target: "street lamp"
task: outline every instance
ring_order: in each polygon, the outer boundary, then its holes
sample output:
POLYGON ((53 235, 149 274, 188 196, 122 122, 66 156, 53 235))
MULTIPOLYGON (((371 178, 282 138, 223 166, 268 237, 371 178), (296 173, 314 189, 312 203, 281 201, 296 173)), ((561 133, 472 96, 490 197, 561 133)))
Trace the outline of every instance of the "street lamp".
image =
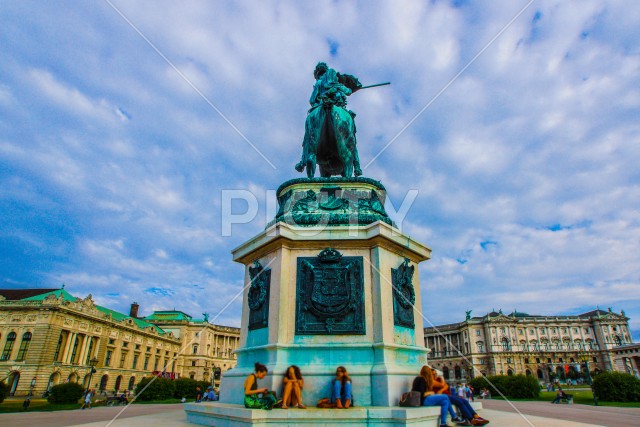
POLYGON ((98 363, 98 361, 97 357, 95 357, 89 360, 90 371, 89 372, 89 378, 87 386, 87 392, 91 387, 91 385, 92 375, 97 372, 95 368, 95 367, 98 363))
POLYGON ((594 406, 598 406, 598 403, 597 398, 594 392, 593 391, 593 382, 590 374, 589 363, 589 354, 585 352, 586 353, 582 353, 580 357, 582 362, 584 363, 585 375, 585 379, 590 387, 592 392, 594 402, 594 406))

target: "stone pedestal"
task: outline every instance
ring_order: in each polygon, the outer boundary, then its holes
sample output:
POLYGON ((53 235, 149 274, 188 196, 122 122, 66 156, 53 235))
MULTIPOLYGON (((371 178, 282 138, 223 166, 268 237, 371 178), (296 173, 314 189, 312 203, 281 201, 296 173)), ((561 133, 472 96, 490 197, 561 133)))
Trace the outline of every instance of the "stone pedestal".
POLYGON ((330 396, 330 383, 338 366, 345 366, 351 376, 355 407, 391 407, 397 405, 401 394, 410 389, 412 380, 427 361, 427 350, 424 344, 418 265, 429 258, 430 249, 394 228, 384 209, 385 190, 378 182, 368 179, 295 179, 282 185, 277 192, 280 208, 275 221, 262 232, 233 251, 233 259, 246 265, 240 347, 237 366, 223 374, 220 394, 221 404, 243 404, 243 381, 253 370, 255 361, 268 366, 269 374, 258 384, 282 394, 282 379, 288 365, 300 366, 305 382, 303 397, 305 404, 312 406, 321 398, 330 396))

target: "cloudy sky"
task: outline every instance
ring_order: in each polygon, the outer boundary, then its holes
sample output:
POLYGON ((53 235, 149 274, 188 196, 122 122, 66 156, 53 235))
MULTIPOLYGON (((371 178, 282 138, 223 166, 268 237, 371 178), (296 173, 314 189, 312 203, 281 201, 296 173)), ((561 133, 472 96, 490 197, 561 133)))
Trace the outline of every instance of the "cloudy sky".
MULTIPOLYGON (((341 72, 357 75, 364 84, 392 81, 391 86, 357 92, 348 101, 357 114, 358 144, 365 175, 382 181, 389 191, 389 210, 397 211, 405 200, 409 211, 394 216, 402 230, 433 249, 433 258, 420 266, 425 315, 434 325, 462 320, 468 308, 477 316, 498 308, 538 314, 576 314, 599 307, 628 313, 636 340, 640 338, 640 26, 640 8, 635 0, 436 1, 196 2, 97 0, 90 2, 1 2, 0 21, 0 287, 65 287, 78 297, 92 293, 99 303, 125 312, 135 299, 146 316, 154 309, 179 309, 199 318, 204 311, 214 317, 243 286, 243 268, 231 260, 230 250, 261 231, 270 217, 265 202, 282 181, 300 176, 292 167, 299 159, 314 65, 322 59, 341 72), (248 189, 258 200, 258 214, 247 224, 233 225, 231 235, 223 235, 223 191, 248 189)), ((217 323, 238 325, 241 305, 238 299, 216 319, 217 323)), ((233 212, 247 208, 239 202, 233 212)))

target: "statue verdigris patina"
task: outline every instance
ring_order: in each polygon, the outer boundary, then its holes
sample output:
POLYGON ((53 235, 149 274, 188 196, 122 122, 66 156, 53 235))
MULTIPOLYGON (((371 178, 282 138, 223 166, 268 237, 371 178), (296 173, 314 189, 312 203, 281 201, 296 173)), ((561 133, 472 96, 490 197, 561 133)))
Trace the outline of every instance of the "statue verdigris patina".
MULTIPOLYGON (((346 109, 347 96, 364 87, 355 76, 339 73, 322 62, 317 64, 313 74, 316 80, 310 100, 311 108, 306 119, 302 158, 294 168, 301 173, 306 167, 308 178, 313 178, 317 164, 321 177, 329 177, 333 175, 340 175, 344 177, 359 176, 363 174, 360 168, 356 140, 356 128, 354 120, 355 113, 346 109)), ((383 83, 366 87, 381 86, 389 83, 383 83)))

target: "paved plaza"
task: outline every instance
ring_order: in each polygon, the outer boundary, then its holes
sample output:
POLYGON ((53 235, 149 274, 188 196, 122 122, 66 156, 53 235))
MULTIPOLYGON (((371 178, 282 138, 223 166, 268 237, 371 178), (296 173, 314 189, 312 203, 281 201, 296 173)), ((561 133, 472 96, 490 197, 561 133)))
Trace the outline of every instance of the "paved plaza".
MULTIPOLYGON (((640 427, 640 408, 595 407, 584 405, 552 405, 547 402, 512 402, 515 408, 505 401, 491 400, 483 402, 482 415, 491 420, 490 427, 590 427, 597 426, 620 427, 640 427)), ((52 427, 71 426, 100 427, 104 426, 125 427, 194 426, 186 422, 186 416, 181 404, 173 404, 167 405, 160 404, 156 405, 131 405, 115 421, 111 422, 123 408, 113 407, 101 407, 88 410, 78 410, 51 412, 37 412, 6 414, 0 414, 0 426, 25 427, 52 427)), ((321 409, 328 414, 331 410, 321 409)), ((308 410, 314 411, 320 409, 310 408, 308 410)))
MULTIPOLYGON (((596 407, 587 405, 574 404, 570 405, 564 404, 553 405, 548 402, 520 401, 516 402, 510 402, 499 400, 488 400, 483 402, 483 407, 492 411, 499 411, 517 414, 517 410, 525 416, 520 418, 529 418, 529 416, 546 417, 561 420, 566 420, 603 426, 616 427, 636 427, 640 426, 640 408, 628 408, 601 406, 596 407)), ((530 425, 525 423, 520 425, 530 425)))

